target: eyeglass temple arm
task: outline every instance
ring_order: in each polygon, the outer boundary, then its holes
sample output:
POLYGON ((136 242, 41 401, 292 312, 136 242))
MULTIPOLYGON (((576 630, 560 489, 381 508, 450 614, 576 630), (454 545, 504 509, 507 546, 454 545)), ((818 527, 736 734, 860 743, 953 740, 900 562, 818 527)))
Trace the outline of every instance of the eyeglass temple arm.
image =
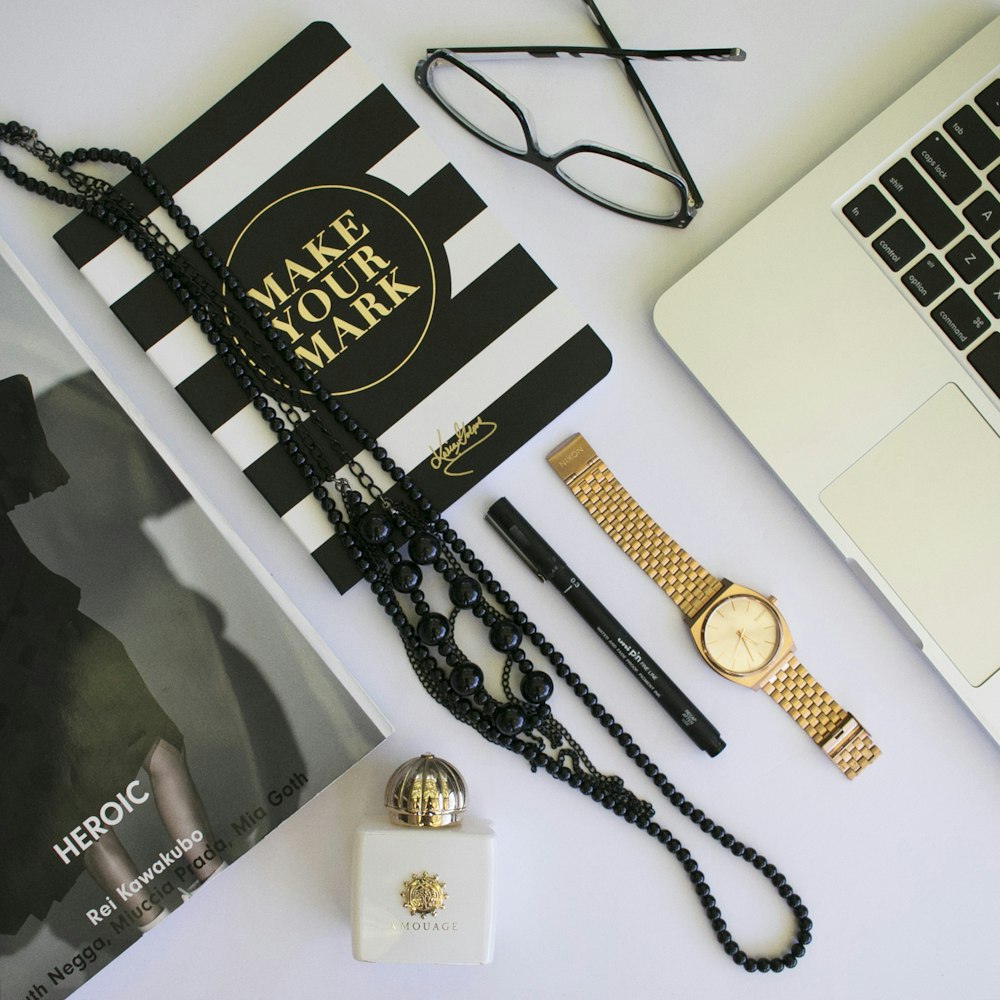
MULTIPOLYGON (((689 171, 665 124, 656 109, 652 100, 631 64, 628 60, 622 60, 620 64, 627 79, 635 92, 646 115, 661 141, 668 155, 672 158, 675 167, 688 185, 690 199, 693 207, 702 207, 703 200, 689 171)), ((593 0, 581 0, 606 44, 615 48, 621 47, 593 0)))
POLYGON ((620 61, 632 59, 642 59, 658 61, 678 60, 701 61, 744 61, 746 52, 739 47, 694 49, 623 49, 614 47, 578 46, 550 46, 477 46, 469 47, 441 46, 427 50, 427 57, 444 50, 458 55, 483 57, 526 56, 541 58, 590 58, 610 58, 620 61))

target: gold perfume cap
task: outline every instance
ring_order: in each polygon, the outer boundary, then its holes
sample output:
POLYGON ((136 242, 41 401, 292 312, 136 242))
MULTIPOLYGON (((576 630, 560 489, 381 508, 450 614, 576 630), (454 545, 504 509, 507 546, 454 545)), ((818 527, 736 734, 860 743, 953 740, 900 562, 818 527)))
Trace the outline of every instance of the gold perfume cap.
POLYGON ((457 826, 461 821, 466 804, 467 790, 463 777, 453 765, 443 759, 430 754, 424 754, 406 762, 396 769, 388 781, 385 794, 385 803, 392 821, 402 826, 435 827, 457 826))

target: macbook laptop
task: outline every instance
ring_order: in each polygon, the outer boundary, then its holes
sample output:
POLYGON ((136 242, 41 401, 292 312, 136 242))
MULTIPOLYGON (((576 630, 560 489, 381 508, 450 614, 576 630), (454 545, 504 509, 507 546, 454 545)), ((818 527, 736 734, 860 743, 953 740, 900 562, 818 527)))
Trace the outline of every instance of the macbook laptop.
POLYGON ((995 739, 1000 736, 1000 345, 1000 18, 966 44, 661 296, 653 313, 657 331, 877 594, 995 739))

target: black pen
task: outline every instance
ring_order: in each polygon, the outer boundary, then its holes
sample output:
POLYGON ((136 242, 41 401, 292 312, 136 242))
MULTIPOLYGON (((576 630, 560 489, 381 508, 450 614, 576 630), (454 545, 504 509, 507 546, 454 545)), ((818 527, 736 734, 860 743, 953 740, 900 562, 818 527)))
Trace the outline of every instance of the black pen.
POLYGON ((489 508, 485 518, 511 546, 541 580, 553 583, 572 606, 700 749, 714 757, 724 749, 725 743, 716 729, 682 691, 662 670, 506 498, 501 498, 489 508))

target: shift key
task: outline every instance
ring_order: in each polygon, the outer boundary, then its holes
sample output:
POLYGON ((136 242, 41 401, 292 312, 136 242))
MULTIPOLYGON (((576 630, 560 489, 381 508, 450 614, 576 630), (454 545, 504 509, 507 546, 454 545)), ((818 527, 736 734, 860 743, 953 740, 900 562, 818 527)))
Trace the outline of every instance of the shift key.
POLYGON ((963 229, 963 225, 944 201, 921 175, 911 161, 903 159, 881 175, 880 181, 891 196, 911 218, 937 249, 942 248, 954 239, 963 229))

